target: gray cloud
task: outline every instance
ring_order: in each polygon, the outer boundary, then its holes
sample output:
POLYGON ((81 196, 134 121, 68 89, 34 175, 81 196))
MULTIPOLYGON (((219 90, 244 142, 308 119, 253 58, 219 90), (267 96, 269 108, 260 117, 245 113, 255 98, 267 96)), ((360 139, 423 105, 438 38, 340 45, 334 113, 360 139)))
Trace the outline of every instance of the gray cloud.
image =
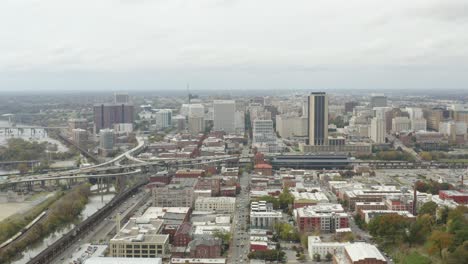
MULTIPOLYGON (((1 76, 35 76, 37 81, 30 84, 46 86, 54 75, 81 76, 85 73, 86 79, 104 83, 106 78, 115 78, 116 74, 130 78, 141 78, 163 84, 176 85, 168 78, 194 79, 215 89, 214 83, 246 85, 261 83, 312 85, 346 86, 355 83, 365 85, 365 76, 369 77, 369 84, 374 82, 370 76, 374 70, 389 71, 382 75, 382 83, 395 73, 390 69, 418 71, 414 75, 403 73, 409 84, 424 83, 422 71, 432 75, 435 68, 445 73, 442 81, 450 79, 450 84, 466 85, 466 78, 460 75, 460 68, 467 69, 468 39, 465 35, 468 30, 468 1, 418 0, 364 0, 360 1, 338 0, 299 0, 295 1, 273 0, 196 0, 136 0, 88 0, 74 1, 52 0, 5 0, 0 3, 0 87, 15 85, 16 77, 7 79, 1 76), (152 78, 164 74, 168 77, 152 78), (52 74, 40 77, 45 72, 52 74), (214 70, 218 76, 210 75, 214 70), (144 77, 136 72, 149 75, 144 77), (236 78, 246 78, 242 82, 236 78)), ((17 84, 23 88, 28 84, 22 81, 17 84)))

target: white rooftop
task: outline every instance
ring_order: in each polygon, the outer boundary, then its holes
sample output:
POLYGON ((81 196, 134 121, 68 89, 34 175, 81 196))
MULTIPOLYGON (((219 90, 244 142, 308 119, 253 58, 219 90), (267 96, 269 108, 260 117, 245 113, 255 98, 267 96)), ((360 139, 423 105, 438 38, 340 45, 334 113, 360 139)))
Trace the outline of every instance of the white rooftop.
POLYGON ((198 202, 205 203, 217 203, 219 202, 233 204, 236 202, 236 198, 234 197, 199 197, 196 199, 196 203, 200 203, 198 202))
POLYGON ((178 263, 201 263, 220 264, 224 264, 226 263, 226 259, 224 258, 203 259, 189 258, 172 258, 170 262, 175 264, 178 263))
POLYGON ((160 258, 133 258, 113 257, 93 257, 88 259, 83 263, 86 264, 162 264, 162 259, 160 258))
POLYGON ((142 216, 142 217, 150 219, 161 218, 167 213, 186 214, 190 211, 190 207, 149 207, 142 216))
POLYGON ((317 192, 313 193, 309 192, 291 192, 291 193, 294 197, 295 200, 311 200, 319 202, 327 202, 329 201, 326 195, 322 192, 317 192))
POLYGON ((379 250, 373 245, 372 245, 365 243, 353 243, 348 245, 347 246, 346 244, 345 249, 349 256, 352 261, 355 262, 371 258, 383 261, 386 261, 385 257, 381 254, 379 250))

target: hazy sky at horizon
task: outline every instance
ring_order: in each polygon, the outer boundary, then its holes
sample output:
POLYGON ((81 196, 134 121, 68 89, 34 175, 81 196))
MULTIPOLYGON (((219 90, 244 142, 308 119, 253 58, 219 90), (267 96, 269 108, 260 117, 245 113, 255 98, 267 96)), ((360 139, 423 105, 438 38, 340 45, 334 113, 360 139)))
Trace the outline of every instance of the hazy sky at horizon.
POLYGON ((185 89, 187 82, 195 89, 319 89, 323 88, 340 89, 468 89, 468 0, 358 0, 297 0, 293 1, 259 0, 87 0, 74 1, 54 0, 2 0, 0 7, 0 91, 25 90, 104 90, 185 89))

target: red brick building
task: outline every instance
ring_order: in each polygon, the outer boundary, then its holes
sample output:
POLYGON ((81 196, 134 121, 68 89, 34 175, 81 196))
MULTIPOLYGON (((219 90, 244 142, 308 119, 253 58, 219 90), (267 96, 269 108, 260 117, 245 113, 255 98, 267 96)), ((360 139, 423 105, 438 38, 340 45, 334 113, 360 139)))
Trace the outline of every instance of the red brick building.
POLYGON ((272 166, 268 164, 264 163, 265 164, 259 164, 255 165, 254 169, 255 173, 267 176, 272 176, 273 174, 272 166))
POLYGON ((157 173, 157 174, 150 176, 150 181, 151 183, 156 182, 167 184, 169 184, 172 178, 168 173, 157 173))
POLYGON ((446 199, 450 199, 460 204, 468 204, 468 193, 460 192, 461 191, 447 190, 442 190, 444 191, 439 191, 439 197, 444 200, 446 199))
POLYGON ((254 164, 256 165, 265 163, 264 158, 264 154, 260 153, 262 152, 257 152, 254 157, 254 164))
POLYGON ((319 230, 326 232, 333 232, 337 229, 342 228, 349 228, 349 218, 348 214, 343 212, 343 208, 339 205, 318 205, 316 206, 312 206, 295 209, 296 220, 298 224, 298 228, 300 232, 311 232, 319 230))
POLYGON ((204 170, 194 169, 183 169, 185 170, 180 170, 176 171, 175 176, 175 178, 196 178, 203 177, 205 176, 205 172, 204 170))
POLYGON ((196 240, 192 240, 188 245, 188 247, 190 251, 190 258, 216 258, 221 256, 221 240, 217 239, 209 239, 205 240, 197 239, 196 240))
POLYGON ((173 239, 173 246, 178 247, 184 247, 188 245, 191 240, 192 242, 191 233, 192 227, 190 223, 184 222, 186 223, 181 224, 175 233, 173 239))
POLYGON ((267 242, 257 241, 251 241, 250 244, 250 251, 264 251, 268 250, 268 246, 267 242))

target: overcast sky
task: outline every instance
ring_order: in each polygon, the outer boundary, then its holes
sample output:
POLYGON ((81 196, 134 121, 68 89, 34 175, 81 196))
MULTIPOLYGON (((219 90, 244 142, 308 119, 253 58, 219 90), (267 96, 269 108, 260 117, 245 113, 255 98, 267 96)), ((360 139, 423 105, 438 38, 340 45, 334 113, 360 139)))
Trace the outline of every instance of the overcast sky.
POLYGON ((283 0, 66 0, 0 0, 0 91, 19 90, 82 90, 185 89, 187 82, 194 89, 345 89, 468 89, 468 0, 283 0))

